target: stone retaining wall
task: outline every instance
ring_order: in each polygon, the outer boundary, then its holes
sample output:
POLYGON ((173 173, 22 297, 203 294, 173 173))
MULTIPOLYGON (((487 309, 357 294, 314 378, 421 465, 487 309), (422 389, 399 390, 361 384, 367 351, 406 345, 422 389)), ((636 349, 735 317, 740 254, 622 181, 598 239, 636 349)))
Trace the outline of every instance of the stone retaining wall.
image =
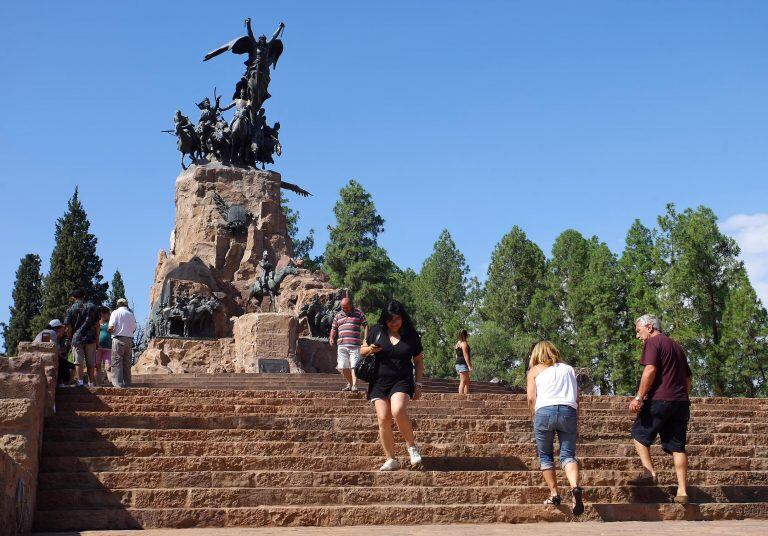
POLYGON ((0 358, 0 536, 12 536, 27 534, 31 531, 37 491, 38 472, 44 417, 54 413, 56 378, 58 364, 53 343, 19 343, 18 357, 0 358))

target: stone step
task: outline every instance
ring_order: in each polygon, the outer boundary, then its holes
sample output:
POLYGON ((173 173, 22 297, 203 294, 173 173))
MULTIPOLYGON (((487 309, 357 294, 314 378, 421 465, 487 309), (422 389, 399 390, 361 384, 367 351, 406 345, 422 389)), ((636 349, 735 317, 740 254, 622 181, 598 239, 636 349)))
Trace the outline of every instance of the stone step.
MULTIPOLYGON (((140 488, 159 489, 192 488, 257 488, 280 487, 342 487, 359 486, 367 488, 384 487, 442 487, 465 486, 476 487, 499 486, 525 486, 540 487, 542 483, 540 471, 411 471, 381 472, 376 470, 360 471, 305 471, 283 470, 252 470, 230 471, 202 470, 176 471, 170 470, 73 472, 69 469, 65 472, 40 472, 40 490, 71 489, 105 489, 116 490, 140 488)), ((768 486, 768 471, 708 471, 690 470, 689 475, 690 486, 768 486)), ((582 473, 582 484, 587 487, 600 486, 629 486, 628 482, 639 474, 638 470, 619 471, 599 469, 582 473)), ((673 471, 659 471, 658 475, 661 486, 675 486, 677 481, 673 471)), ((561 486, 568 487, 564 477, 561 472, 558 476, 561 486)))
MULTIPOLYGON (((391 505, 329 506, 270 506, 247 508, 159 508, 69 509, 65 516, 59 511, 39 511, 35 521, 35 531, 162 528, 259 526, 341 526, 364 525, 403 525, 465 523, 515 523, 537 521, 570 521, 572 517, 569 506, 554 507, 542 505, 488 504, 428 505, 412 505, 404 503, 391 505)), ((768 503, 711 503, 698 505, 652 504, 588 504, 582 520, 620 521, 629 520, 643 521, 664 520, 764 519, 768 518, 768 503)))
MULTIPOLYGON (((263 404, 255 404, 251 402, 233 402, 223 401, 211 404, 154 399, 151 403, 130 401, 108 402, 77 402, 65 400, 57 403, 57 415, 104 413, 123 413, 166 414, 170 413, 217 414, 279 414, 284 415, 305 414, 309 408, 315 415, 355 415, 372 413, 371 404, 364 402, 353 404, 341 401, 337 404, 320 406, 263 404)), ((529 417, 529 410, 524 407, 459 407, 455 405, 425 405, 415 402, 409 407, 409 412, 414 415, 436 415, 468 417, 496 416, 501 417, 529 417)), ((732 421, 768 423, 768 412, 760 411, 725 412, 714 410, 694 410, 690 413, 692 418, 712 418, 732 421)), ((584 419, 616 416, 617 412, 631 418, 625 407, 612 409, 592 408, 580 408, 580 418, 584 419)))
MULTIPOLYGON (((275 381, 267 381, 261 382, 230 380, 210 381, 188 381, 179 380, 162 382, 154 381, 134 381, 131 387, 140 388, 167 388, 190 389, 216 389, 239 390, 294 390, 324 392, 339 392, 346 384, 342 382, 336 383, 322 382, 306 383, 275 381)), ((424 382, 423 393, 457 393, 458 385, 443 385, 424 382)), ((477 394, 506 394, 519 391, 511 391, 505 388, 476 386, 471 391, 477 394)), ((367 385, 361 384, 359 388, 365 389, 367 385)))
MULTIPOLYGON (((119 408, 146 405, 166 404, 176 406, 220 405, 224 406, 247 405, 261 408, 285 406, 315 408, 334 408, 341 407, 370 408, 371 404, 364 397, 363 393, 332 393, 327 396, 293 398, 261 396, 262 392, 256 391, 232 391, 225 395, 214 397, 205 396, 191 397, 187 394, 180 395, 174 392, 168 393, 162 396, 148 395, 125 396, 112 393, 107 394, 79 393, 75 389, 67 391, 67 396, 57 396, 57 405, 59 409, 72 407, 82 409, 89 404, 96 408, 119 408)), ((426 394, 422 399, 413 403, 414 407, 450 409, 468 409, 528 411, 528 403, 518 397, 470 398, 461 398, 457 395, 435 397, 426 394)), ((751 417, 762 417, 768 407, 739 408, 733 405, 692 405, 691 415, 729 415, 751 417)), ((626 399, 616 397, 612 402, 592 401, 581 401, 579 410, 591 412, 604 411, 604 412, 627 411, 628 403, 626 399)), ((322 396, 326 393, 315 393, 322 396)))
MULTIPOLYGON (((39 491, 37 511, 66 511, 72 508, 120 508, 209 508, 225 505, 237 507, 320 505, 347 505, 351 506, 392 504, 427 505, 476 504, 541 504, 550 495, 546 486, 495 486, 475 487, 471 486, 411 487, 370 487, 332 487, 215 488, 165 489, 82 490, 76 488, 39 491)), ((668 503, 676 492, 676 486, 599 486, 585 487, 584 500, 590 503, 668 503)), ((689 489, 689 498, 696 503, 716 503, 733 502, 744 503, 768 501, 768 486, 694 486, 689 489)))
MULTIPOLYGON (((137 440, 121 441, 47 441, 43 446, 43 456, 64 456, 76 453, 84 457, 115 456, 225 456, 235 453, 239 455, 284 456, 313 455, 320 452, 327 456, 343 456, 352 452, 357 455, 374 456, 382 454, 379 442, 354 443, 303 441, 298 442, 280 441, 220 441, 207 439, 182 441, 141 441, 137 440)), ((433 443, 420 440, 419 444, 423 455, 431 457, 441 456, 486 457, 514 456, 531 457, 536 456, 535 444, 498 444, 455 442, 445 442, 433 443)), ((768 446, 698 445, 688 445, 686 450, 690 456, 737 458, 768 458, 768 446)), ((621 443, 581 443, 577 445, 578 456, 609 456, 630 457, 635 455, 634 446, 625 441, 621 443)), ((654 445, 651 454, 659 456, 664 454, 660 446, 654 445)))
MULTIPOLYGON (((45 426, 52 428, 146 428, 227 429, 240 428, 257 429, 353 431, 375 427, 375 414, 331 417, 317 416, 286 416, 255 414, 233 415, 146 414, 136 413, 105 414, 100 412, 73 415, 46 417, 45 426)), ((456 418, 449 416, 416 416, 411 420, 416 431, 464 431, 497 432, 529 431, 531 427, 530 418, 484 416, 480 418, 456 418)), ((688 430, 693 433, 705 432, 714 433, 738 433, 742 434, 757 433, 763 434, 768 433, 768 423, 730 422, 714 418, 702 418, 691 421, 688 430)), ((580 420, 579 432, 612 432, 618 429, 629 431, 633 419, 629 415, 622 417, 608 417, 580 420)))
MULTIPOLYGON (((320 393, 274 389, 267 391, 221 389, 185 389, 160 387, 119 389, 108 387, 91 388, 81 387, 77 388, 57 388, 57 397, 80 396, 108 396, 123 397, 148 396, 164 398, 174 396, 190 398, 212 397, 218 399, 230 396, 249 396, 266 399, 285 398, 295 399, 336 398, 359 398, 359 394, 346 392, 320 393)), ((738 410, 768 408, 768 399, 705 398, 695 397, 691 399, 692 407, 722 408, 727 407, 738 410)), ((525 402, 525 394, 480 394, 460 395, 453 393, 426 393, 422 400, 451 400, 462 403, 482 400, 511 401, 525 402)), ((618 404, 626 406, 631 398, 594 395, 582 395, 579 401, 584 404, 618 404)))
MULTIPOLYGON (((379 431, 374 427, 352 431, 221 429, 208 430, 194 429, 118 428, 48 428, 43 432, 45 441, 180 441, 246 441, 250 442, 267 441, 343 443, 377 443, 379 431)), ((418 431, 417 440, 423 443, 531 444, 535 441, 530 428, 526 431, 510 432, 418 431)), ((763 450, 768 444, 768 434, 702 433, 688 433, 688 446, 711 445, 728 445, 756 447, 763 450)), ((584 445, 593 443, 601 445, 623 444, 630 440, 628 430, 620 429, 609 432, 591 432, 580 429, 579 440, 584 445)), ((396 444, 403 440, 395 429, 396 444)))
MULTIPOLYGON (((371 470, 379 467, 383 461, 382 455, 360 456, 250 456, 229 455, 225 456, 148 456, 144 457, 114 456, 89 457, 85 456, 48 456, 41 458, 40 472, 93 471, 145 471, 153 469, 160 471, 198 471, 205 470, 228 471, 255 470, 313 470, 318 471, 371 470)), ((526 456, 494 456, 480 457, 440 456, 424 458, 424 468, 428 470, 447 471, 462 471, 499 470, 514 471, 539 469, 538 458, 526 456)), ((719 458, 694 458, 689 461, 689 467, 694 470, 727 471, 731 470, 768 471, 768 458, 735 457, 719 458)), ((584 471, 603 469, 620 470, 626 471, 640 468, 635 457, 586 456, 579 458, 584 471)), ((671 457, 659 458, 657 465, 661 471, 673 468, 671 457)))

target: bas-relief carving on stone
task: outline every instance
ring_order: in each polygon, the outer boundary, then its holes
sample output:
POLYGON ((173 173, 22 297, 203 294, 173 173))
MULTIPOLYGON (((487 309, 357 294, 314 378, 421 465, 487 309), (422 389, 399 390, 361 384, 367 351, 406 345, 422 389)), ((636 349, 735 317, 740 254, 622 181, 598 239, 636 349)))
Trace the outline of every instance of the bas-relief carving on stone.
POLYGON ((148 323, 147 338, 162 337, 209 338, 215 337, 213 318, 214 312, 222 305, 215 296, 207 296, 197 293, 190 294, 183 290, 178 290, 170 296, 164 295, 161 299, 159 305, 153 309, 148 323))
POLYGON ((331 330, 333 319, 336 314, 341 308, 341 301, 347 294, 347 290, 340 290, 334 295, 325 297, 315 296, 299 310, 298 319, 306 318, 311 337, 324 339, 328 339, 331 330))

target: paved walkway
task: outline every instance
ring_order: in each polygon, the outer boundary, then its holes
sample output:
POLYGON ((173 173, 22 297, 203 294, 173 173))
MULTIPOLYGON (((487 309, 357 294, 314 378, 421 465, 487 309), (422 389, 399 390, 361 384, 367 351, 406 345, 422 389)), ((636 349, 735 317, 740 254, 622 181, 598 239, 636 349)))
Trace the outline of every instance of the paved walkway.
POLYGON ((597 522, 536 524, 446 525, 401 526, 312 527, 244 528, 162 529, 145 530, 38 533, 34 536, 141 536, 356 536, 362 534, 366 536, 552 536, 562 536, 564 531, 570 536, 636 536, 640 534, 683 536, 768 536, 768 521, 754 520, 737 521, 719 521, 693 522, 689 521, 601 523, 597 522))

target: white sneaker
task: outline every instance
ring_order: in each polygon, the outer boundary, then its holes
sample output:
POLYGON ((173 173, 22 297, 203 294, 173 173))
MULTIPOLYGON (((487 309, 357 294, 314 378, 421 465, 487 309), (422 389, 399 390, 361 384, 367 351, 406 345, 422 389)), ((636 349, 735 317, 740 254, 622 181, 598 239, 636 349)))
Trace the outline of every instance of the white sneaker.
POLYGON ((407 451, 410 457, 410 463, 412 468, 420 468, 422 464, 422 457, 419 451, 418 446, 415 445, 411 447, 407 447, 407 451))
POLYGON ((80 387, 84 386, 84 382, 81 380, 77 380, 76 382, 76 386, 79 387, 80 387))
POLYGON ((379 469, 381 471, 395 471, 401 468, 400 464, 397 460, 393 458, 388 458, 385 462, 379 469))

